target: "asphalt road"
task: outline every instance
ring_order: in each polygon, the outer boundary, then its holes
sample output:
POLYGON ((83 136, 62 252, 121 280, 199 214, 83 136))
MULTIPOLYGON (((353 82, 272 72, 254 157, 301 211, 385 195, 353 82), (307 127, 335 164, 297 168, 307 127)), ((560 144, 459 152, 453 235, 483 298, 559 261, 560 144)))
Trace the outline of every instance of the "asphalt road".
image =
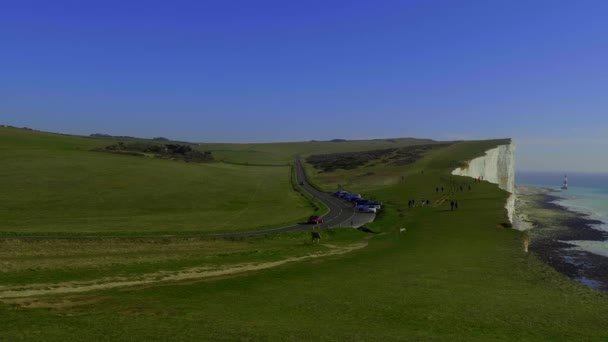
POLYGON ((320 191, 308 183, 306 178, 304 169, 299 160, 296 160, 296 176, 297 180, 305 190, 325 204, 329 208, 329 212, 323 217, 324 222, 318 225, 308 224, 300 224, 286 227, 248 232, 213 234, 208 234, 205 236, 226 237, 233 237, 254 236, 280 232, 313 230, 313 228, 326 229, 340 227, 359 227, 375 219, 375 214, 361 213, 356 212, 352 204, 344 200, 337 198, 330 194, 320 191))
POLYGON ((8 235, 0 236, 0 238, 41 239, 73 239, 100 238, 138 238, 181 237, 238 237, 257 236, 280 232, 297 231, 306 231, 314 228, 321 229, 326 229, 340 227, 358 227, 374 220, 376 214, 359 213, 355 211, 352 204, 327 193, 318 190, 308 183, 305 174, 304 169, 299 160, 296 160, 296 174, 297 180, 305 190, 324 203, 329 208, 329 212, 323 217, 324 223, 319 225, 307 224, 299 224, 285 227, 247 232, 208 234, 191 234, 183 235, 179 234, 171 235, 146 235, 132 236, 118 235, 114 236, 100 235, 21 235, 8 235))

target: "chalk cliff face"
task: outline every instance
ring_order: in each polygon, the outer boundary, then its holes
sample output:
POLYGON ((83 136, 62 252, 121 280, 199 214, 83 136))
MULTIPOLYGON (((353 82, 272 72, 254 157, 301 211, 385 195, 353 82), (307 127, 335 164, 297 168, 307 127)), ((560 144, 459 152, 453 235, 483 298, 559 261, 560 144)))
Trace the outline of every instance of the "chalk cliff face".
POLYGON ((481 178, 486 181, 496 184, 502 189, 511 193, 505 206, 507 208, 509 219, 512 223, 515 209, 515 145, 513 143, 505 145, 501 145, 493 149, 486 151, 485 155, 469 161, 467 166, 455 169, 452 173, 454 175, 476 178, 481 178))

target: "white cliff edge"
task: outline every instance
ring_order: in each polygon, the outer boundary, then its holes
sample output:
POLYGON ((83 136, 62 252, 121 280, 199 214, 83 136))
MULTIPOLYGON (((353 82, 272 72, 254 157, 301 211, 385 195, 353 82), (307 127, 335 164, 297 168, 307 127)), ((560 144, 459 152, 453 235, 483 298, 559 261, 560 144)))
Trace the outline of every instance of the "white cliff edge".
POLYGON ((511 194, 506 203, 505 207, 508 213, 508 217, 511 223, 513 223, 515 208, 515 145, 511 143, 506 145, 501 145, 493 149, 488 150, 484 156, 476 158, 468 162, 467 166, 453 170, 452 174, 460 176, 470 177, 475 179, 480 178, 491 183, 497 184, 502 189, 507 191, 511 194))

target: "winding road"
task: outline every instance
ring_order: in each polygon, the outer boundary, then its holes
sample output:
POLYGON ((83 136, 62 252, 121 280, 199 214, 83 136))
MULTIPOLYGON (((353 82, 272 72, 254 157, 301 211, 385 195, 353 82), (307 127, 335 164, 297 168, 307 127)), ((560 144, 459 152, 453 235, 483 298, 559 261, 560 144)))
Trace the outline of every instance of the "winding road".
POLYGON ((247 232, 226 233, 214 234, 207 234, 204 236, 223 237, 233 237, 254 236, 280 232, 312 230, 313 227, 323 229, 342 227, 358 227, 375 220, 375 214, 361 213, 356 212, 352 204, 327 193, 320 191, 314 187, 307 181, 304 169, 299 159, 296 162, 296 179, 306 191, 322 202, 329 208, 329 212, 323 217, 324 223, 319 225, 305 224, 299 224, 291 226, 272 229, 247 232))
POLYGON ((157 238, 180 237, 238 237, 257 236, 281 232, 312 230, 314 228, 325 229, 341 227, 359 227, 375 219, 375 214, 361 213, 356 212, 352 204, 327 193, 320 191, 314 187, 307 181, 304 168, 298 158, 296 161, 296 180, 303 188, 313 196, 321 201, 329 208, 329 212, 323 217, 324 223, 319 225, 307 224, 299 224, 285 227, 245 232, 206 234, 185 234, 163 235, 142 235, 136 236, 114 235, 114 236, 102 235, 0 235, 0 238, 23 239, 76 239, 99 238, 157 238))

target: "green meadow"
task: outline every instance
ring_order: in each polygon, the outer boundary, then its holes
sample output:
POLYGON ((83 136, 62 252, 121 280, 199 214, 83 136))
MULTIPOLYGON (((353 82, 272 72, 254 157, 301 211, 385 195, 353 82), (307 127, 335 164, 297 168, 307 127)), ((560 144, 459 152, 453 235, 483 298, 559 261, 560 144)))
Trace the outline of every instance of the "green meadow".
MULTIPOLYGON (((417 162, 403 167, 379 160, 349 171, 322 172, 308 165, 308 177, 319 187, 329 191, 341 186, 384 202, 384 209, 369 227, 376 235, 349 229, 322 232, 321 244, 311 244, 309 232, 296 232, 249 238, 227 239, 191 238, 35 240, 3 239, 0 245, 0 340, 64 341, 69 340, 194 340, 233 341, 326 340, 523 341, 608 341, 608 296, 575 283, 522 250, 522 233, 506 228, 505 193, 494 185, 448 175, 456 165, 480 155, 504 140, 463 142, 433 151, 417 162), (436 193, 436 186, 448 188, 454 183, 472 185, 470 192, 436 193), (408 209, 408 199, 429 199, 433 206, 408 209), (449 199, 458 199, 460 210, 450 211, 449 199)), ((3 186, 0 203, 3 231, 14 233, 140 232, 253 230, 262 226, 296 221, 313 211, 310 202, 291 188, 288 166, 252 166, 289 164, 295 155, 376 149, 388 142, 257 144, 233 146, 207 145, 200 146, 231 163, 195 164, 89 152, 89 148, 108 143, 93 139, 0 129, 3 186), (218 221, 213 224, 198 222, 203 216, 218 221), (115 201, 104 207, 98 196, 115 201), (257 210, 243 210, 250 205, 266 212, 257 216, 257 210)))
POLYGON ((335 142, 320 141, 298 142, 270 143, 248 144, 231 144, 205 143, 199 144, 198 148, 202 150, 211 150, 218 159, 228 162, 253 165, 283 165, 291 163, 297 155, 324 154, 333 153, 363 151, 368 150, 402 147, 435 142, 428 139, 401 138, 395 139, 358 140, 335 142))
POLYGON ((290 184, 290 166, 252 167, 222 163, 189 163, 120 155, 91 151, 91 148, 111 144, 109 140, 72 137, 0 128, 0 177, 4 180, 0 184, 0 232, 7 234, 91 234, 111 235, 205 233, 251 230, 284 226, 303 221, 314 211, 308 201, 293 190, 290 184))

